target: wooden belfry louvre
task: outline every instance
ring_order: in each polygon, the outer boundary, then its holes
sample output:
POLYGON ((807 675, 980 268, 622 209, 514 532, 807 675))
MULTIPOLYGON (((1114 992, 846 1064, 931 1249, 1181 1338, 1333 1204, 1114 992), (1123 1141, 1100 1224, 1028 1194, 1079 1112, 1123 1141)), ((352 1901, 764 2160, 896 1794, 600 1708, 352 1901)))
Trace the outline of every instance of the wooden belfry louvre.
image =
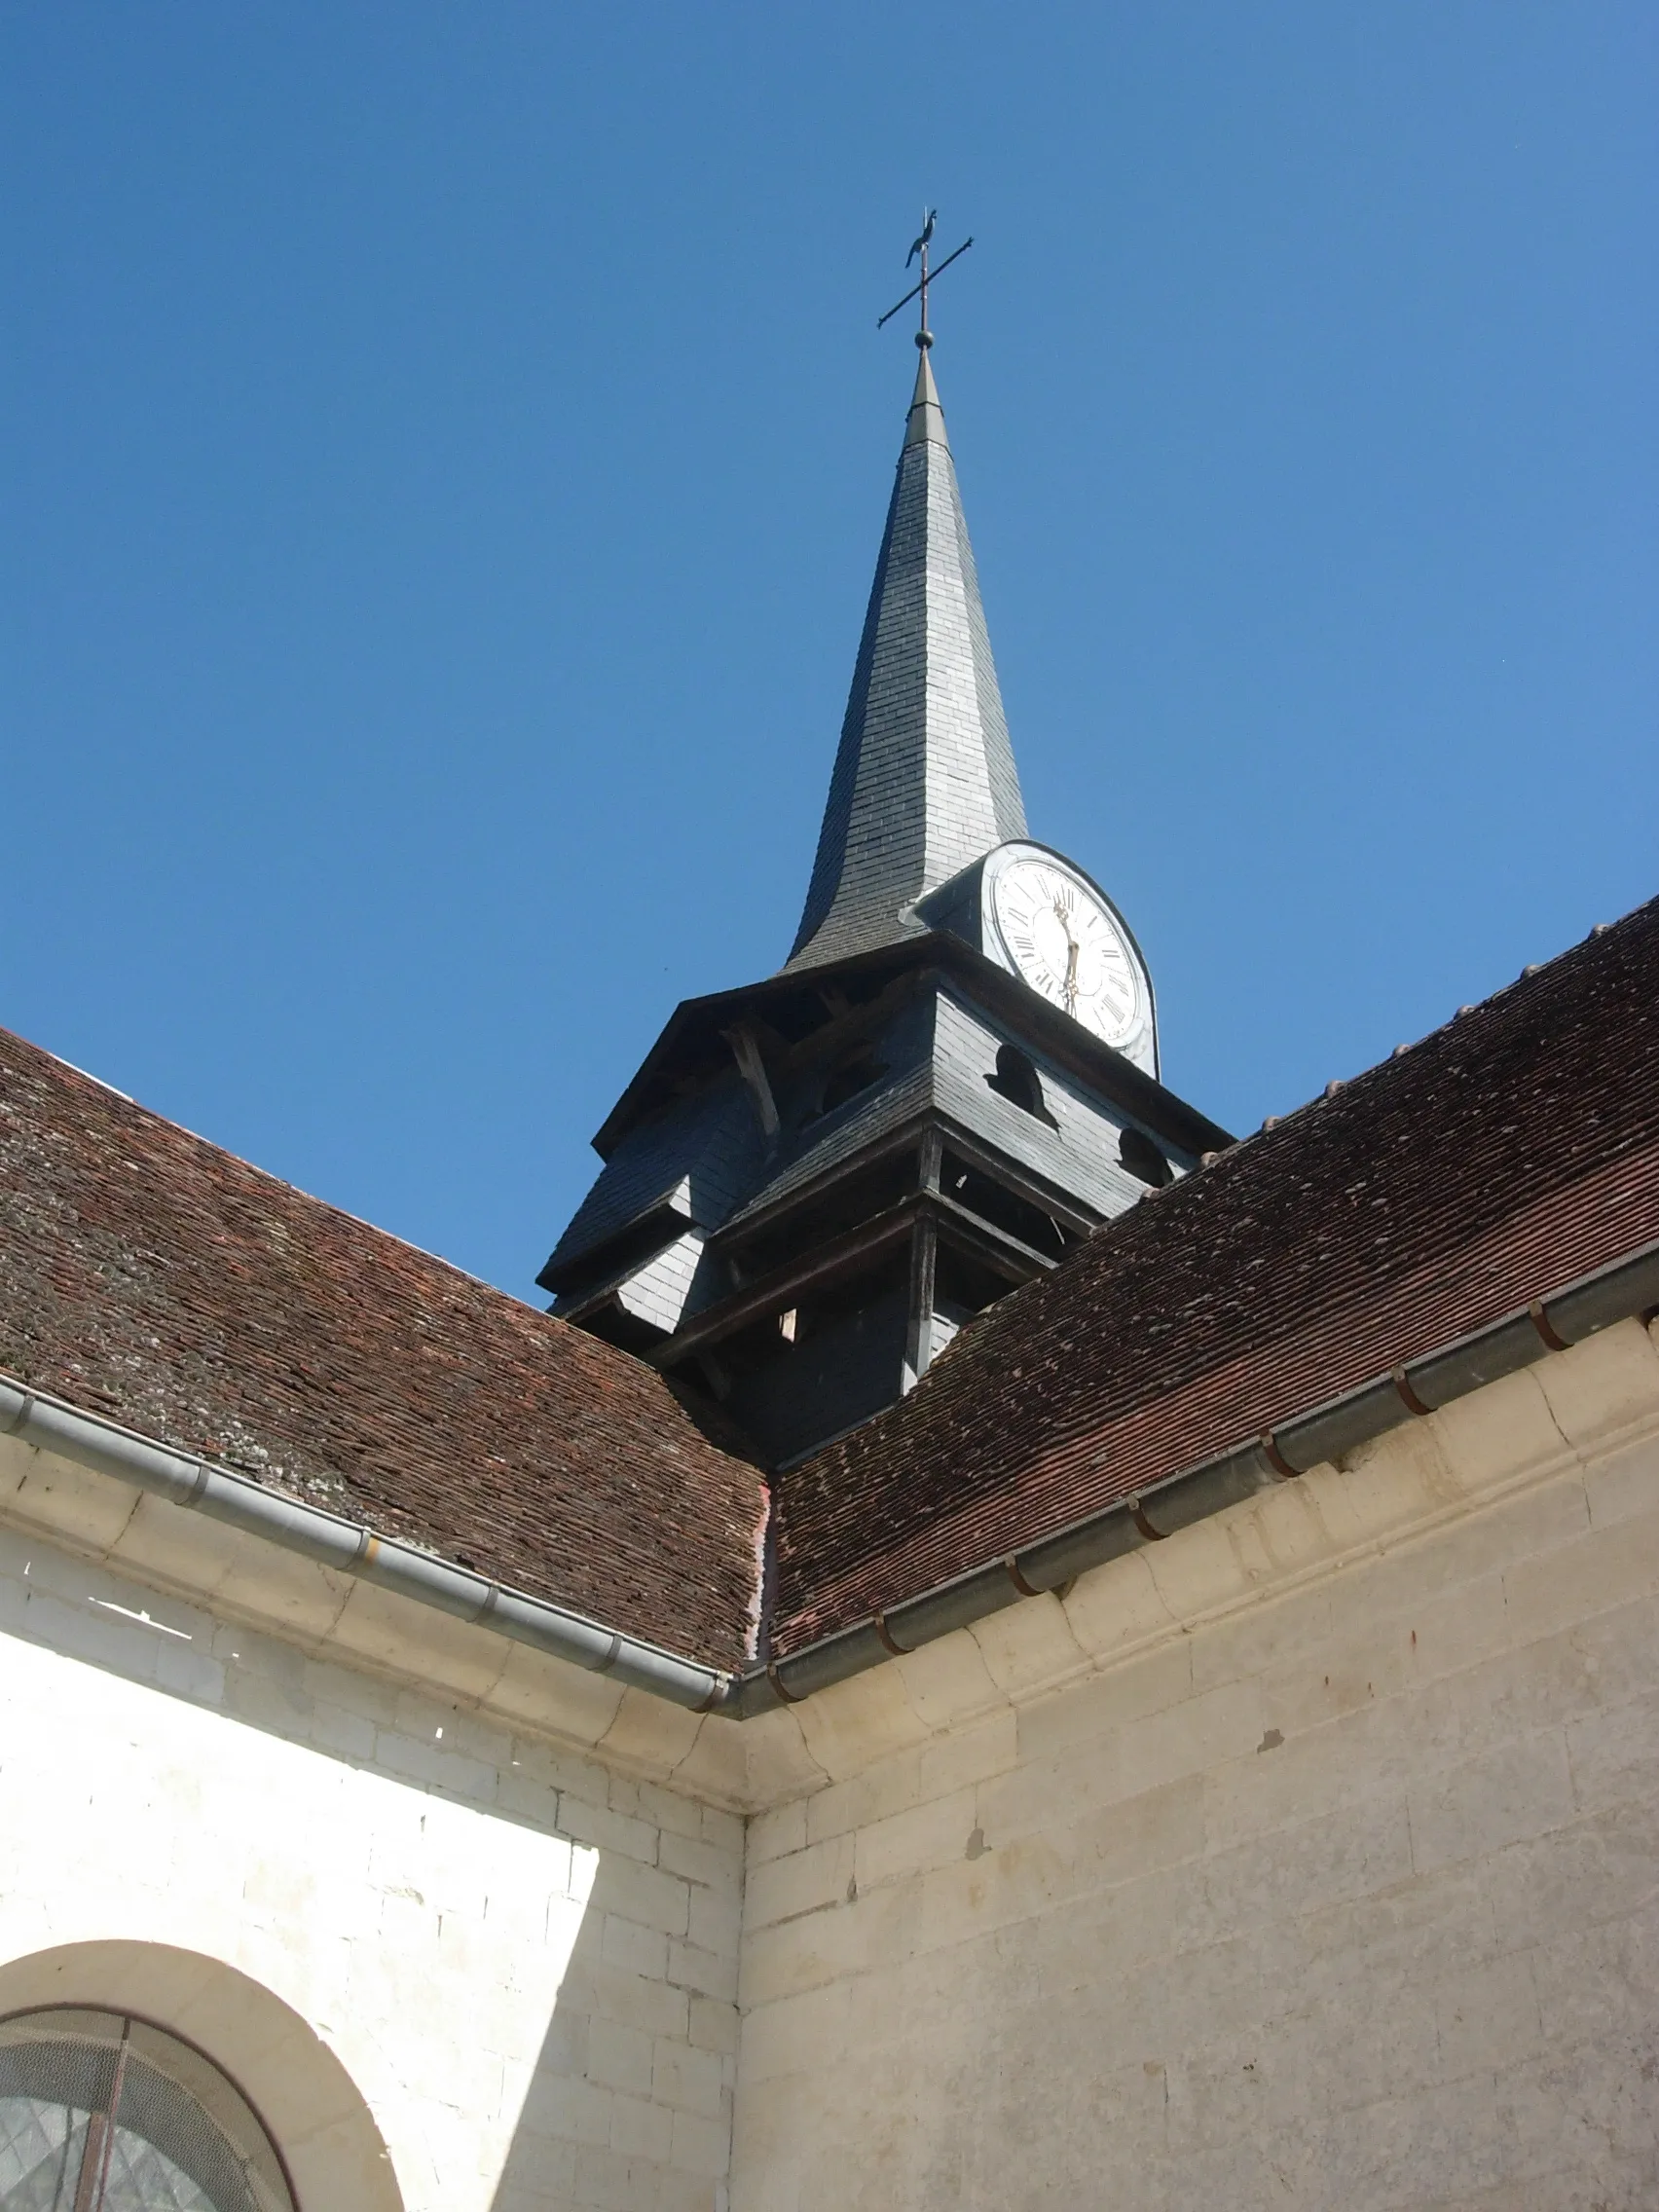
POLYGON ((128 2015, 89 2009, 29 2011, 0 2022, 0 2212, 298 2212, 282 2164, 261 2122, 239 2091, 203 2053, 166 2031, 128 2015))

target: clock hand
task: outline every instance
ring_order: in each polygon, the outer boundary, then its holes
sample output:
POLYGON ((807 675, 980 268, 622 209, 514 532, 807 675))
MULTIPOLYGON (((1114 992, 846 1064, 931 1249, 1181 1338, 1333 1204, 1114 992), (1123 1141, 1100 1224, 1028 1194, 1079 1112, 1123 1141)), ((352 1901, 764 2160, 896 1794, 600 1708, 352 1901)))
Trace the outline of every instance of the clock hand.
POLYGON ((1068 933, 1069 954, 1064 987, 1066 1000, 1066 1011, 1076 1016, 1077 972, 1081 946, 1068 933))

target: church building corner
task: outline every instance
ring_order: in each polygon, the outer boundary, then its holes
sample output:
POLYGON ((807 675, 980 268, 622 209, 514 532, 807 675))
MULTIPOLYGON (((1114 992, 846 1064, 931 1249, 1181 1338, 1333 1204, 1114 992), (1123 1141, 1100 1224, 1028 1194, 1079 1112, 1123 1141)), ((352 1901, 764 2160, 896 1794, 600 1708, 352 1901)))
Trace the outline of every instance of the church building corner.
POLYGON ((1633 2208, 1659 2194, 1659 899, 1590 936, 1370 1069, 1238 1137, 1163 1082, 1154 969, 1112 891, 1026 813, 934 363, 932 215, 920 239, 918 362, 796 937, 674 1011, 594 1138, 601 1170, 545 1260, 534 1308, 270 1175, 4 1030, 0 1059, 0 2212, 934 2212, 939 2206, 1633 2208))

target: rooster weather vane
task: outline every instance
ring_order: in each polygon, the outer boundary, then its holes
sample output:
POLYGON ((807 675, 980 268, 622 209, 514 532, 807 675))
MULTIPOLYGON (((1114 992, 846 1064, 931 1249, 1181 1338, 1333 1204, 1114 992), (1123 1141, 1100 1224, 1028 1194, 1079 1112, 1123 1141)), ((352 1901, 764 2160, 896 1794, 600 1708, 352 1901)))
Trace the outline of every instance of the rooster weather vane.
POLYGON ((881 328, 913 299, 920 299, 920 320, 915 342, 923 350, 932 346, 933 336, 928 321, 928 296, 930 283, 975 243, 972 237, 936 266, 930 269, 930 250, 938 216, 938 208, 925 208, 921 232, 912 243, 904 265, 908 268, 920 256, 920 281, 877 320, 877 329, 881 328))

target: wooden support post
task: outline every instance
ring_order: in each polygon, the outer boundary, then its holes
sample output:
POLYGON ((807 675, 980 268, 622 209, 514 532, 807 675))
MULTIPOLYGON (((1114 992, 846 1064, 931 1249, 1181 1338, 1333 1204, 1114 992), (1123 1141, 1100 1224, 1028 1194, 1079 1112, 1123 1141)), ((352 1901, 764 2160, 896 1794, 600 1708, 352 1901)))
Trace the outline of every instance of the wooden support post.
POLYGON ((925 1374, 931 1362, 938 1241, 937 1226, 931 1211, 923 1211, 916 1219, 912 1235, 908 1323, 905 1354, 904 1386, 907 1391, 925 1374))
POLYGON ((751 1093, 763 1133, 769 1138, 777 1134, 780 1124, 779 1116, 756 1038, 752 1027, 741 1023, 723 1033, 733 1051, 740 1073, 751 1093))
POLYGON ((699 1364, 712 1393, 718 1402, 724 1404, 731 1397, 733 1385, 730 1373, 712 1351, 705 1351, 700 1355, 699 1364))
POLYGON ((790 1307, 799 1305, 812 1290, 861 1272, 880 1255, 909 1240, 919 1200, 913 1196, 790 1266, 771 1271, 683 1324, 678 1335, 643 1354, 654 1365, 668 1366, 759 1319, 780 1314, 790 1307))

